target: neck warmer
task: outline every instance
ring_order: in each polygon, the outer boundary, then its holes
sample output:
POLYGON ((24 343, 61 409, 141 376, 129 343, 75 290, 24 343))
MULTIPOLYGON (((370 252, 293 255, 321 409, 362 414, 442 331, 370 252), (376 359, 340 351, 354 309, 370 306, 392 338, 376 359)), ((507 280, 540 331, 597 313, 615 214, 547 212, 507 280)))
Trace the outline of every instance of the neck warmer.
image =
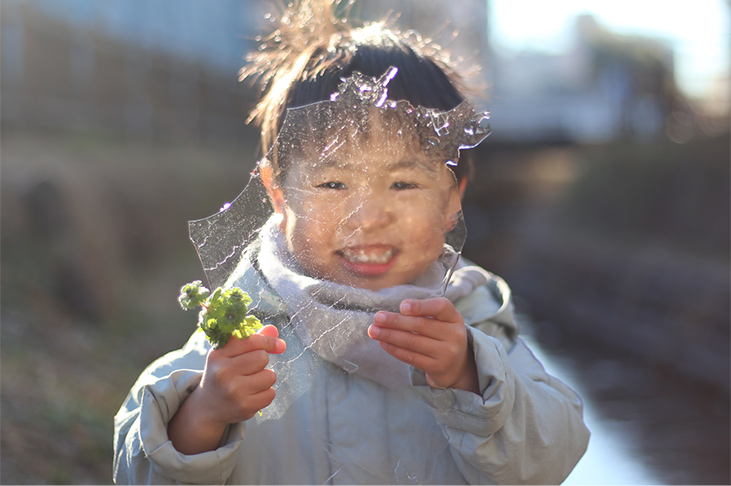
POLYGON ((260 269, 269 283, 287 306, 291 324, 306 347, 324 359, 341 367, 350 374, 357 374, 389 388, 397 388, 409 385, 409 367, 384 351, 378 342, 368 336, 367 329, 373 322, 374 314, 381 310, 397 312, 400 304, 404 299, 424 299, 443 295, 452 301, 468 295, 477 287, 486 283, 488 278, 485 271, 478 267, 458 265, 445 292, 443 282, 446 276, 452 269, 448 262, 457 261, 458 255, 446 245, 443 256, 431 265, 424 274, 411 283, 373 291, 313 278, 304 274, 290 252, 285 237, 272 218, 261 230, 261 246, 258 258, 260 269))

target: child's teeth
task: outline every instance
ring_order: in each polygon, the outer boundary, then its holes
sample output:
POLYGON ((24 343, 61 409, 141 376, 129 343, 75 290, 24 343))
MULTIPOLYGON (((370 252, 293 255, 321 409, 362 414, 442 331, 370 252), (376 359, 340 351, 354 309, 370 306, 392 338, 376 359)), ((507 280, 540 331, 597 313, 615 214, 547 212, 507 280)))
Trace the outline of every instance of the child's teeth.
POLYGON ((345 258, 353 263, 361 263, 384 264, 390 261, 395 251, 392 249, 387 251, 375 253, 368 253, 363 250, 358 250, 346 249, 342 251, 345 258))

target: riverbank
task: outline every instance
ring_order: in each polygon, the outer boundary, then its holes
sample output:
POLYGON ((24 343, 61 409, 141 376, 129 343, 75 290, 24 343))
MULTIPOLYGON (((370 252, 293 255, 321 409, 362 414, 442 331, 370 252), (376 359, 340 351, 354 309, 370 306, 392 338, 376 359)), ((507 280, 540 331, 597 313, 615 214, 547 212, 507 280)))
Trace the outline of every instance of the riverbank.
MULTIPOLYGON (((242 190, 254 163, 254 147, 132 143, 87 135, 52 135, 2 132, 2 304, 1 373, 2 424, 0 482, 7 484, 105 484, 111 481, 112 418, 139 373, 153 358, 181 346, 194 328, 194 319, 179 309, 176 299, 180 285, 204 275, 187 233, 187 221, 210 215, 242 190)), ((606 344, 593 346, 587 336, 566 331, 591 321, 561 319, 540 311, 545 300, 554 305, 569 302, 567 291, 591 290, 590 282, 601 281, 602 269, 640 272, 650 262, 640 255, 635 266, 622 266, 607 260, 580 275, 569 271, 582 253, 558 238, 550 244, 536 236, 556 222, 547 218, 558 199, 575 179, 580 154, 594 149, 570 147, 514 147, 500 156, 488 150, 464 204, 469 234, 466 255, 505 277, 515 290, 519 309, 530 314, 535 322, 535 336, 541 347, 577 373, 601 420, 637 431, 631 451, 650 466, 668 474, 661 476, 668 484, 728 483, 728 395, 705 394, 703 386, 678 379, 668 367, 639 361, 633 355, 606 344), (530 272, 521 274, 519 264, 526 264, 530 272)), ((668 294, 678 310, 707 301, 680 294, 668 294)), ((606 300, 598 293, 594 311, 619 294, 606 292, 606 300)), ((653 296, 654 283, 642 280, 643 295, 653 296)), ((627 324, 615 319, 606 326, 606 334, 613 338, 611 325, 627 324)), ((629 255, 619 251, 613 259, 629 255)))
POLYGON ((728 484, 730 480, 730 336, 729 193, 728 136, 689 144, 624 144, 612 147, 486 148, 494 163, 465 204, 469 236, 478 238, 465 248, 465 255, 504 276, 513 289, 517 305, 543 349, 571 369, 604 420, 617 422, 636 431, 636 452, 666 484, 728 484))

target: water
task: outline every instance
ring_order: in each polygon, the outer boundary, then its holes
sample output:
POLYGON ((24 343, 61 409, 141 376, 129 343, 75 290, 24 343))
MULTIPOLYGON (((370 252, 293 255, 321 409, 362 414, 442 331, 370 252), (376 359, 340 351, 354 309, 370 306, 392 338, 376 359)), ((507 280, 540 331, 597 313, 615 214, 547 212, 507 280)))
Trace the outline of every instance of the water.
POLYGON ((584 402, 584 421, 592 434, 587 451, 571 474, 563 484, 570 485, 652 485, 665 484, 650 468, 639 460, 637 448, 633 445, 636 439, 625 423, 603 416, 572 368, 565 360, 560 360, 543 350, 539 344, 529 336, 522 336, 549 373, 559 378, 579 393, 584 402))
POLYGON ((585 420, 592 434, 587 452, 564 484, 598 485, 603 484, 728 484, 731 479, 729 398, 727 393, 682 380, 671 371, 614 352, 576 343, 560 348, 545 348, 529 335, 524 337, 549 373, 560 378, 578 392, 584 401, 585 420))

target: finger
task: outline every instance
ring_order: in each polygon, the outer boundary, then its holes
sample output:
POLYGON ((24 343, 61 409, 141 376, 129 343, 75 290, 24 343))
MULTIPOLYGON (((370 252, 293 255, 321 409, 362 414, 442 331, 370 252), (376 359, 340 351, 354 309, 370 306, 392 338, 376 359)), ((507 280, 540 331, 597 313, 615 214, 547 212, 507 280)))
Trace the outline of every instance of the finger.
POLYGON ((441 297, 421 300, 405 299, 400 305, 399 310, 402 315, 429 317, 446 322, 462 322, 462 316, 448 299, 441 297))
POLYGON ((413 332, 393 329, 374 325, 369 328, 369 334, 372 338, 384 343, 415 353, 427 356, 431 358, 438 356, 441 348, 441 342, 431 337, 413 332))
POLYGON ((399 360, 414 367, 426 372, 434 366, 435 359, 431 357, 414 351, 409 349, 403 348, 387 342, 379 342, 380 346, 389 354, 399 360))
POLYGON ((276 391, 272 388, 268 388, 260 392, 251 396, 247 399, 247 403, 248 407, 255 412, 258 411, 270 405, 274 399, 276 395, 276 391))
POLYGON ((261 349, 257 349, 249 352, 232 357, 230 362, 237 374, 244 375, 251 375, 259 372, 265 369, 269 363, 269 357, 268 353, 261 349))
MULTIPOLYGON (((440 341, 445 330, 445 326, 450 324, 433 318, 417 316, 405 316, 401 314, 380 311, 374 315, 374 321, 373 330, 369 329, 369 334, 373 338, 382 340, 380 332, 388 329, 392 329, 412 333, 417 333, 440 341)), ((384 337, 390 334, 383 334, 384 337)))
POLYGON ((224 356, 231 357, 260 349, 272 354, 282 354, 286 349, 286 343, 274 335, 267 335, 273 331, 267 330, 264 334, 258 333, 243 339, 235 338, 230 339, 228 343, 222 348, 213 352, 218 351, 224 356))
POLYGON ((270 387, 251 393, 243 394, 237 398, 230 405, 230 416, 236 421, 248 420, 256 414, 256 413, 270 404, 276 396, 276 391, 270 387))
POLYGON ((255 373, 245 377, 249 394, 256 394, 271 388, 276 383, 277 377, 276 373, 272 370, 268 369, 263 369, 255 373))
POLYGON ((257 331, 256 334, 259 334, 269 336, 276 338, 280 335, 279 334, 278 330, 275 326, 271 325, 266 325, 257 331))
MULTIPOLYGON (((253 338, 262 342, 262 349, 271 354, 280 354, 286 350, 286 342, 278 338, 279 334, 278 329, 272 325, 267 325, 257 331, 257 333, 249 337, 249 341, 253 338)), ((257 344, 257 340, 253 343, 257 344)))

